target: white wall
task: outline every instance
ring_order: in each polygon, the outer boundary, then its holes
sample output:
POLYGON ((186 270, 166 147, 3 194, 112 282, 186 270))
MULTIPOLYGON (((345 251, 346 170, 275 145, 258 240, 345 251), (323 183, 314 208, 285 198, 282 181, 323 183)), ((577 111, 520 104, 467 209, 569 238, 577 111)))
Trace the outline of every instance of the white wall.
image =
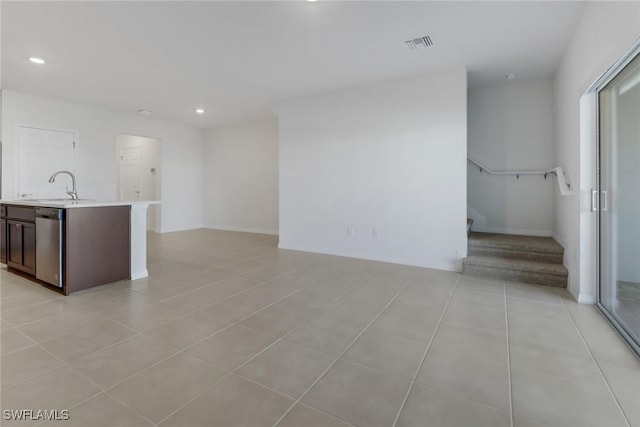
POLYGON ((585 98, 581 104, 581 97, 593 82, 626 51, 640 34, 640 2, 594 2, 588 4, 565 53, 564 57, 554 77, 555 151, 556 162, 566 168, 568 181, 572 184, 573 195, 566 197, 556 196, 554 234, 565 248, 565 265, 569 271, 569 289, 579 301, 587 303, 595 301, 596 275, 595 217, 590 211, 590 190, 595 187, 595 145, 593 141, 594 123, 588 122, 587 117, 593 108, 592 101, 585 98), (581 123, 581 110, 585 120, 581 123))
POLYGON ((208 129, 205 136, 204 159, 204 226, 209 228, 274 234, 278 234, 278 120, 274 119, 228 127, 208 129))
POLYGON ((467 118, 466 70, 461 68, 437 74, 361 87, 283 102, 276 107, 280 124, 280 247, 453 270, 461 269, 461 258, 466 255, 466 180, 467 118), (353 227, 355 234, 347 235, 348 227, 353 227), (372 236, 374 227, 378 233, 377 237, 372 236))
MULTIPOLYGON (((554 166, 553 130, 553 104, 552 81, 548 79, 533 81, 511 81, 499 86, 470 89, 468 99, 468 155, 493 170, 548 170, 554 166)), ((557 182, 552 175, 545 180, 543 176, 500 176, 481 173, 478 167, 469 163, 467 176, 469 217, 474 219, 473 230, 487 232, 547 236, 551 236, 553 229, 553 207, 554 193, 557 189, 557 182)))
POLYGON ((118 166, 115 148, 117 134, 129 134, 158 138, 161 142, 162 168, 162 232, 197 228, 202 226, 202 169, 203 133, 200 129, 132 115, 119 114, 96 108, 4 90, 2 98, 3 186, 3 199, 17 198, 15 183, 16 148, 15 143, 16 129, 19 125, 75 132, 77 144, 77 166, 78 190, 83 198, 117 200, 117 186, 118 166))

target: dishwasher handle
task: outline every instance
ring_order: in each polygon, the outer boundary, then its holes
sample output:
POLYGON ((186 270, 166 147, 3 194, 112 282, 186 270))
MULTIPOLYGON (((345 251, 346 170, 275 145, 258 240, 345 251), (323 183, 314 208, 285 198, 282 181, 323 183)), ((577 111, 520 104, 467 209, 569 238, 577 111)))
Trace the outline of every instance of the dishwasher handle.
POLYGON ((36 218, 42 218, 56 220, 60 220, 64 219, 64 210, 56 208, 36 208, 35 211, 36 218))

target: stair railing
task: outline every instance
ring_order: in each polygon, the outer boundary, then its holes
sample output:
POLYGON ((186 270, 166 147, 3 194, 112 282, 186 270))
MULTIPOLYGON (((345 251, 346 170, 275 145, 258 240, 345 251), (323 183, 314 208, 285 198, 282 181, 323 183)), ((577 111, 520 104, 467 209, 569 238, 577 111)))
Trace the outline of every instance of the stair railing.
POLYGON ((516 176, 517 180, 522 175, 542 175, 546 181, 548 175, 556 175, 561 195, 566 196, 571 194, 570 184, 567 183, 565 173, 562 167, 555 167, 548 170, 524 170, 502 171, 494 171, 478 161, 468 156, 467 160, 479 168, 480 172, 486 172, 491 175, 509 175, 516 176))

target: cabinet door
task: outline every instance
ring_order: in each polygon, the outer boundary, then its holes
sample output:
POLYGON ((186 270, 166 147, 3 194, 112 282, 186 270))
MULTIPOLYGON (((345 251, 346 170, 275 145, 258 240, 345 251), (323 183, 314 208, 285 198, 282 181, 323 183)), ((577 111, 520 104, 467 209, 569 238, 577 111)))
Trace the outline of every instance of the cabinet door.
POLYGON ((31 223, 23 223, 22 227, 23 235, 23 264, 22 262, 23 271, 27 272, 31 274, 35 274, 36 270, 36 245, 35 228, 35 224, 31 223))
POLYGON ((7 245, 7 265, 31 274, 35 274, 36 252, 35 224, 9 220, 8 222, 7 245))
POLYGON ((5 264, 7 263, 7 223, 5 219, 1 219, 0 222, 0 263, 5 264))
POLYGON ((23 242, 22 223, 14 221, 7 221, 8 225, 7 240, 7 265, 21 269, 23 262, 23 242))

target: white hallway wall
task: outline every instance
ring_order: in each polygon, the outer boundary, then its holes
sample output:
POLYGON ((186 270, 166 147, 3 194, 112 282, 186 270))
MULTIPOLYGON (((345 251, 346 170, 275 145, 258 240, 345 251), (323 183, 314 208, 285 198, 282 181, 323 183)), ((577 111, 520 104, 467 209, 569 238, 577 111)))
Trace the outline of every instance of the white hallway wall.
POLYGON ((556 162, 566 168, 568 181, 572 184, 573 195, 566 197, 556 195, 554 232, 555 236, 565 247, 565 265, 569 271, 569 290, 579 301, 587 303, 595 301, 596 275, 595 216, 590 211, 590 190, 595 187, 595 145, 589 134, 593 132, 593 123, 583 123, 586 127, 581 128, 581 98, 594 81, 624 53, 640 35, 640 2, 594 2, 588 4, 554 77, 555 151, 556 162))
POLYGON ((280 247, 452 270, 461 269, 461 258, 466 255, 466 203, 467 98, 466 69, 460 68, 432 75, 383 83, 282 102, 276 107, 280 123, 280 247), (347 235, 347 227, 354 227, 355 235, 347 235), (372 228, 378 229, 377 238, 372 235, 372 228))
MULTIPOLYGON (((468 99, 468 155, 493 170, 548 170, 554 166, 553 130, 553 103, 552 80, 515 81, 498 86, 470 89, 468 99)), ((481 173, 478 167, 469 163, 467 176, 469 217, 474 219, 473 229, 477 231, 546 236, 551 236, 553 229, 553 209, 554 193, 557 189, 557 182, 552 175, 545 180, 542 176, 500 176, 481 173)))
POLYGON ((206 130, 204 153, 204 226, 208 228, 274 234, 278 234, 278 120, 274 119, 206 130))
POLYGON ((202 169, 203 133, 200 129, 137 116, 116 113, 92 107, 3 90, 2 103, 2 137, 3 145, 2 174, 3 198, 9 199, 16 198, 15 175, 16 156, 15 135, 19 125, 75 132, 77 144, 77 165, 78 191, 83 198, 115 200, 117 196, 118 165, 115 148, 117 134, 127 134, 159 138, 161 145, 161 222, 162 232, 198 228, 202 226, 202 192, 203 178, 202 169))

